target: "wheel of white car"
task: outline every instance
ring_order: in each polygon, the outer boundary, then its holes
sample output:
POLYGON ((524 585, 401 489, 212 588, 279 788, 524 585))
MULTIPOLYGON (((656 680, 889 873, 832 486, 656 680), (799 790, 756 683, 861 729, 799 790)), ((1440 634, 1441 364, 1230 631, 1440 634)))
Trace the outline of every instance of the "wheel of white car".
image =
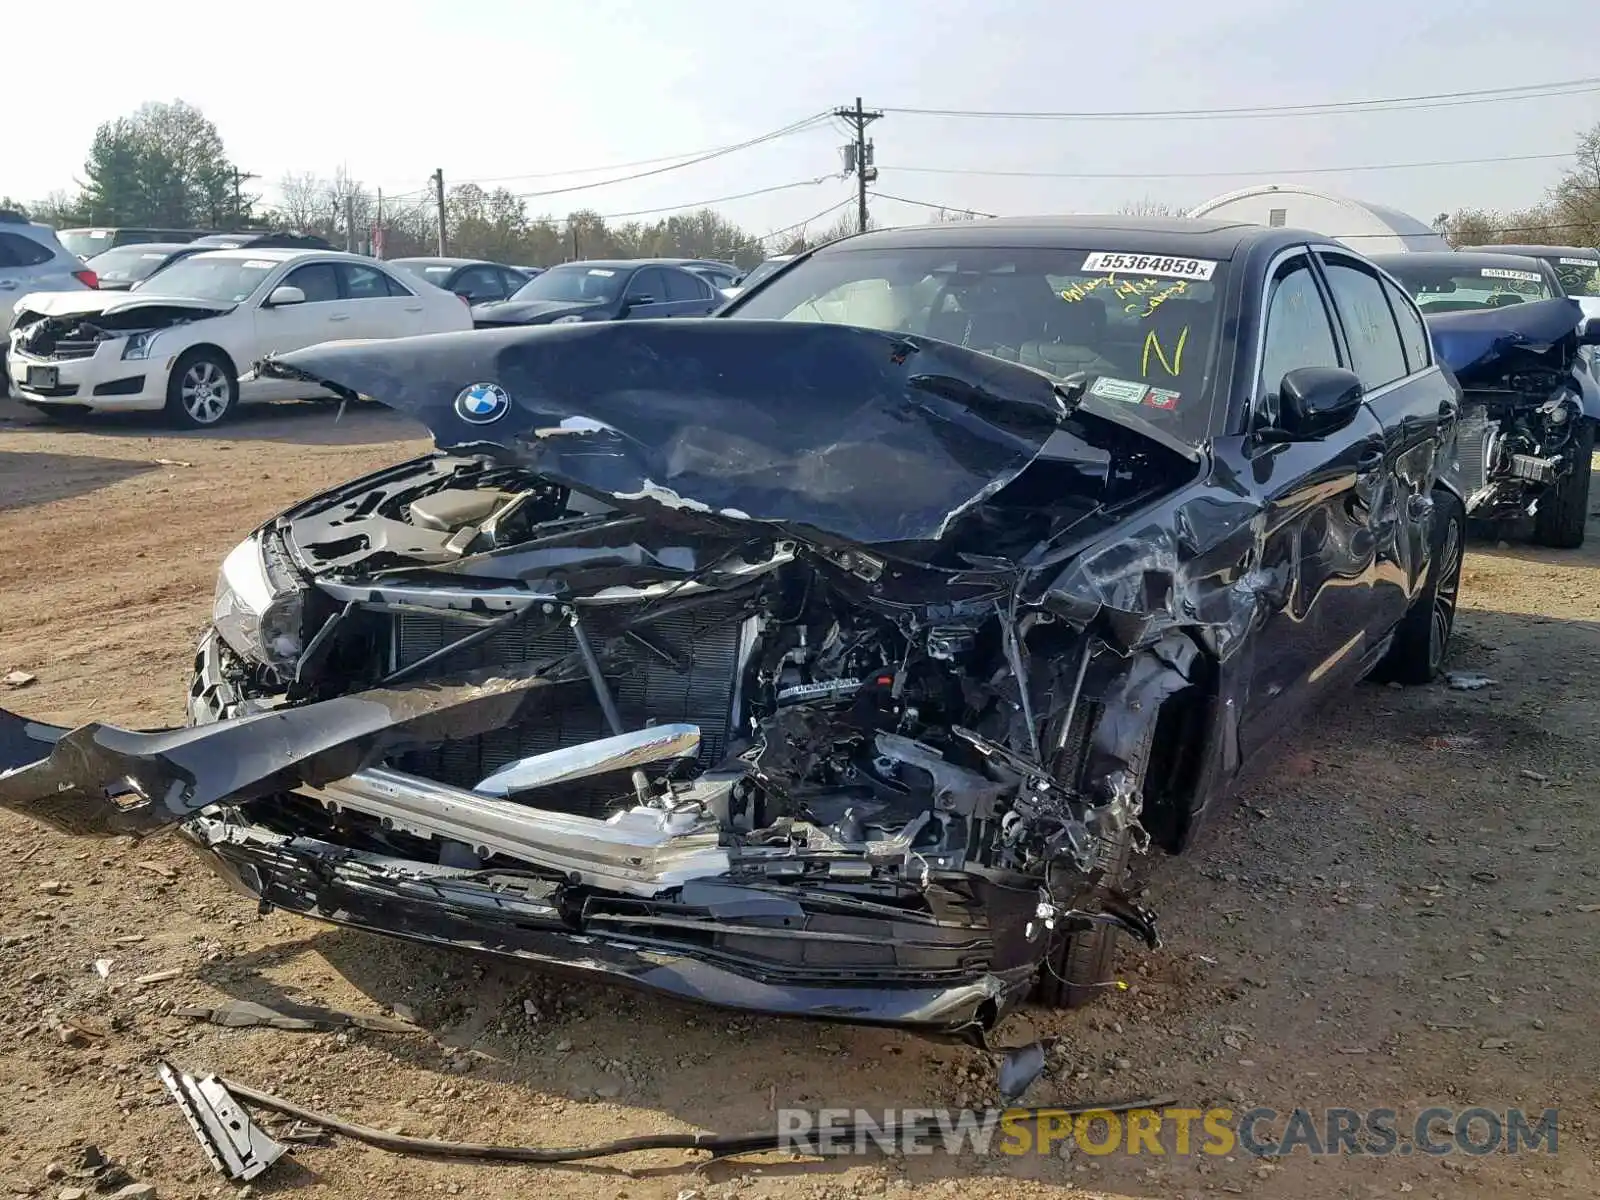
POLYGON ((231 415, 237 403, 238 383, 232 364, 219 351, 201 348, 186 352, 173 367, 168 380, 166 414, 177 424, 192 428, 207 428, 215 426, 231 415))

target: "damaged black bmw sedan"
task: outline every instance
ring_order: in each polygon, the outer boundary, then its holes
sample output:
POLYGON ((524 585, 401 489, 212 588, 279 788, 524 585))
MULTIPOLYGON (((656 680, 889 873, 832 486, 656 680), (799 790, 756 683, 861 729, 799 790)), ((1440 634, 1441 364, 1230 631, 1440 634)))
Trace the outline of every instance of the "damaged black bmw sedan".
POLYGON ((1076 1005, 1109 984, 1116 934, 1158 944, 1139 866, 1190 844, 1240 772, 1322 698, 1374 672, 1418 684, 1439 672, 1455 615, 1465 517, 1447 476, 1456 405, 1412 300, 1351 251, 1311 233, 1224 223, 1087 218, 951 224, 854 236, 808 254, 712 319, 572 325, 329 344, 267 360, 259 370, 386 402, 432 429, 437 451, 336 488, 273 518, 226 558, 190 690, 191 726, 157 733, 0 720, 0 804, 82 834, 143 833, 176 824, 213 867, 263 904, 395 937, 482 950, 734 1009, 978 1035, 1025 998, 1076 1005))

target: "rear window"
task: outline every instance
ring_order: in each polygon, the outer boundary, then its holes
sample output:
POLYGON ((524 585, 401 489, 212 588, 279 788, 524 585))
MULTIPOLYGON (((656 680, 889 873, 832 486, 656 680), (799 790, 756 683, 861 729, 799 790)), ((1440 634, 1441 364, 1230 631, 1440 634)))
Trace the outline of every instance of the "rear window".
POLYGON ((115 246, 115 231, 107 229, 92 230, 88 229, 70 229, 58 231, 58 239, 69 252, 82 258, 89 258, 115 246))
POLYGON ((1082 377, 1090 395, 1130 406, 1140 415, 1195 443, 1209 436, 1211 381, 1227 262, 1179 256, 1136 254, 1117 249, 993 248, 926 248, 846 250, 816 254, 735 303, 725 314, 737 318, 840 323, 931 337, 1034 368, 1060 379, 1082 377))
POLYGON ((1497 308, 1557 298, 1554 290, 1535 262, 1506 256, 1500 264, 1467 265, 1406 262, 1403 255, 1384 260, 1384 266, 1404 286, 1424 315, 1497 308))
POLYGON ((116 283, 133 283, 147 278, 161 267, 173 252, 169 250, 153 251, 135 245, 111 249, 94 257, 86 264, 93 269, 101 280, 116 283))

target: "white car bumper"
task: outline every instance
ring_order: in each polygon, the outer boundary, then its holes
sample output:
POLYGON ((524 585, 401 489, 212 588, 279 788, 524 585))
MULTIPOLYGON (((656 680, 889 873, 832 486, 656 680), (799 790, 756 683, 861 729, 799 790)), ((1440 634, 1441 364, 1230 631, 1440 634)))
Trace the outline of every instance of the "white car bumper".
POLYGON ((122 359, 125 339, 112 339, 99 343, 91 356, 79 358, 39 358, 10 347, 6 359, 13 395, 27 404, 80 406, 103 411, 159 410, 165 405, 169 363, 168 355, 158 355, 148 359, 122 359))

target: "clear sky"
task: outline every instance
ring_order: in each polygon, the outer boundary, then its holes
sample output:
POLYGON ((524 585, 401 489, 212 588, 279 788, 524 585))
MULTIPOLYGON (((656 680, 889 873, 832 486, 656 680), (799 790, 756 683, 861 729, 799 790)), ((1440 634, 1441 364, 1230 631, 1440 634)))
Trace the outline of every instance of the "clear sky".
MULTIPOLYGON (((35 52, 6 54, 3 79, 21 117, 0 170, 0 193, 27 200, 73 184, 97 124, 152 100, 182 99, 202 108, 269 203, 284 172, 346 168, 367 185, 419 197, 431 171, 527 193, 593 183, 609 173, 584 170, 711 149, 758 136, 861 97, 868 107, 1102 112, 1296 104, 1485 89, 1600 76, 1600 2, 1573 0, 1350 0, 1306 6, 1283 0, 986 0, 866 0, 782 4, 759 0, 407 0, 346 4, 292 0, 245 6, 158 0, 80 0, 35 52)), ((1565 165, 1558 159, 1302 176, 1292 169, 1565 153, 1600 116, 1600 87, 1578 94, 1458 107, 1250 120, 997 120, 890 113, 872 126, 882 193, 992 213, 1099 212, 1141 197, 1187 205, 1256 181, 1296 181, 1396 206, 1424 219, 1461 206, 1508 208, 1536 202, 1565 165), (936 172, 1061 172, 1062 179, 936 172), (1192 172, 1260 173, 1196 179, 1192 172)), ((792 136, 648 178, 528 200, 532 213, 590 207, 607 214, 692 203, 839 173, 842 127, 825 121, 792 136)), ((838 177, 717 206, 755 233, 797 222, 853 193, 838 177)), ((915 221, 924 210, 884 199, 873 212, 889 224, 915 221)))

